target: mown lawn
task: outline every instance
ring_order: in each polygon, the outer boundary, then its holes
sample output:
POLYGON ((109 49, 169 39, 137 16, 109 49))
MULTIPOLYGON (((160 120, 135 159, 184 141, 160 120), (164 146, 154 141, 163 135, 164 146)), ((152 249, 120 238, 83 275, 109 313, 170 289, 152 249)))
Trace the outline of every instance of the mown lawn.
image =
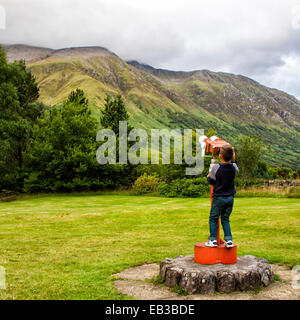
MULTIPOLYGON (((99 194, 79 195, 52 195, 24 197, 12 203, 0 203, 0 264, 6 268, 7 290, 0 290, 0 299, 123 299, 128 298, 115 290, 110 276, 126 268, 148 262, 158 262, 167 257, 173 257, 180 254, 184 255, 193 253, 193 243, 207 240, 208 232, 209 199, 170 199, 170 198, 99 194)), ((238 255, 251 254, 267 258, 271 262, 279 262, 290 266, 300 264, 300 199, 274 198, 236 198, 234 211, 231 218, 232 229, 234 240, 238 245, 238 255)))

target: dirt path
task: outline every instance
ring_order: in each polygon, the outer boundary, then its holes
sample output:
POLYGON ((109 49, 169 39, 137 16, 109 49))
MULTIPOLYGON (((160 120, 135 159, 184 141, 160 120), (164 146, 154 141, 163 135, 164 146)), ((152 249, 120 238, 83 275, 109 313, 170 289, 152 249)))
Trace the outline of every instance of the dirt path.
POLYGON ((283 281, 277 281, 258 293, 246 292, 235 292, 228 294, 197 294, 185 296, 181 296, 171 291, 168 287, 161 285, 155 285, 146 280, 154 278, 159 274, 159 264, 145 264, 140 266, 127 269, 120 273, 114 275, 117 279, 115 282, 115 288, 121 292, 136 299, 145 300, 275 300, 300 300, 300 289, 294 289, 291 284, 291 270, 283 266, 275 265, 271 265, 274 273, 280 277, 283 281))

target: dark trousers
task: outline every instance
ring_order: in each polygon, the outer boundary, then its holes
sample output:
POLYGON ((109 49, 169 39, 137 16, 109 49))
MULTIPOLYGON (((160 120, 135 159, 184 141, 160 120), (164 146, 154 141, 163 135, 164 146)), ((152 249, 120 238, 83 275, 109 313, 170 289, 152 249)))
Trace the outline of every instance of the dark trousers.
POLYGON ((233 208, 234 198, 233 196, 228 196, 226 197, 213 197, 212 205, 211 208, 209 221, 210 231, 210 235, 209 239, 212 240, 217 240, 217 223, 220 216, 221 216, 221 222, 224 232, 224 240, 232 240, 232 237, 230 225, 229 218, 233 208))

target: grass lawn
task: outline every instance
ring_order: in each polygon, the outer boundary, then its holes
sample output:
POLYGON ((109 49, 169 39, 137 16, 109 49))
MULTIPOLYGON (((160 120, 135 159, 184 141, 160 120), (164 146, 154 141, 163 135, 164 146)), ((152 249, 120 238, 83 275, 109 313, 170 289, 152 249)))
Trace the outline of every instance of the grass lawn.
MULTIPOLYGON (((127 297, 115 290, 110 276, 126 268, 148 262, 158 262, 167 257, 171 258, 181 254, 185 255, 193 253, 193 243, 200 241, 205 241, 208 236, 209 199, 187 199, 121 195, 115 194, 92 194, 86 195, 63 195, 24 196, 20 200, 9 203, 0 203, 0 242, 0 264, 6 268, 7 290, 0 290, 0 299, 123 299, 127 297)), ((236 198, 234 210, 231 217, 231 223, 234 240, 238 245, 238 255, 251 254, 264 257, 271 262, 279 262, 290 266, 300 264, 300 199, 276 198, 236 198)))

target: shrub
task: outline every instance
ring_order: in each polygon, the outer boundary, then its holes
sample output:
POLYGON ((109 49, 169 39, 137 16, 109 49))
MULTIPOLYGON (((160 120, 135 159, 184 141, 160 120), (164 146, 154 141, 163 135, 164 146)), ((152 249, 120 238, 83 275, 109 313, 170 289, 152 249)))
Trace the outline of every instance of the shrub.
POLYGON ((139 194, 141 194, 157 192, 159 187, 161 183, 158 177, 157 176, 149 175, 145 173, 143 175, 138 178, 135 182, 133 186, 133 190, 139 194))
POLYGON ((299 177, 299 172, 298 172, 286 167, 280 167, 274 168, 270 167, 268 171, 271 178, 276 179, 298 179, 299 177))
POLYGON ((207 185, 194 185, 192 184, 182 189, 181 195, 184 197, 196 197, 204 195, 208 190, 207 189, 207 185))
POLYGON ((254 187, 262 186, 263 184, 264 179, 255 178, 249 179, 241 179, 237 177, 235 180, 235 186, 240 189, 243 188, 252 187, 256 186, 254 187))
POLYGON ((250 178, 254 177, 258 168, 258 164, 262 154, 264 150, 263 144, 260 137, 252 136, 240 136, 236 143, 236 151, 238 164, 240 171, 239 176, 243 178, 250 178))
POLYGON ((174 180, 169 183, 163 183, 163 184, 159 186, 158 191, 160 195, 170 197, 175 197, 179 196, 178 186, 179 184, 178 180, 174 180))
POLYGON ((158 190, 159 194, 164 196, 171 197, 199 197, 209 193, 209 186, 205 177, 198 177, 200 178, 188 179, 186 178, 174 180, 169 183, 164 183, 159 186, 158 190))

